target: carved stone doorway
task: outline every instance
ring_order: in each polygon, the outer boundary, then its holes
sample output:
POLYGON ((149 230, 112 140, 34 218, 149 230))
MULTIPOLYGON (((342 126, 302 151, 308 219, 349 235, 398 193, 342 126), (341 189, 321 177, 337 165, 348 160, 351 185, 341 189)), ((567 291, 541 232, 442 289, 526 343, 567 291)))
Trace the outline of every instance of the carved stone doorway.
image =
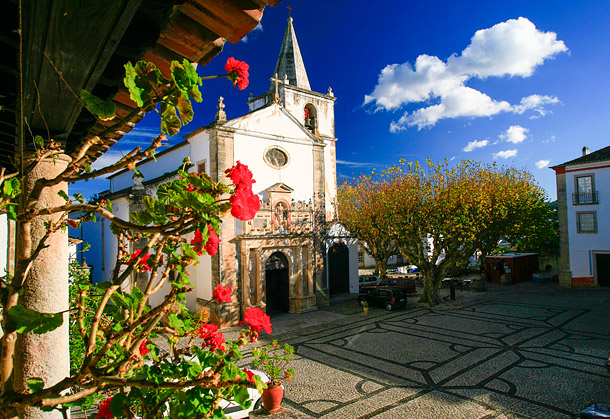
POLYGON ((330 248, 328 252, 328 257, 329 265, 328 269, 329 289, 330 296, 349 292, 349 248, 344 244, 336 241, 330 248))
POLYGON ((265 265, 265 285, 266 291, 265 295, 266 309, 266 314, 276 314, 282 312, 289 312, 290 307, 289 294, 289 263, 287 257, 281 252, 275 252, 270 256, 265 265))

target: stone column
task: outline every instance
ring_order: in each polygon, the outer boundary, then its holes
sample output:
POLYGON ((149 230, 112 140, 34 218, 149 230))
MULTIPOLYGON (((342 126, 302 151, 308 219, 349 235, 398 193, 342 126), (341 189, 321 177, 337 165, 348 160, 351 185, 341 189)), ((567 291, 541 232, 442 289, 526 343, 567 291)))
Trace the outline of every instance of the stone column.
POLYGON ((572 287, 572 277, 570 265, 569 247, 568 220, 567 202, 566 177, 564 168, 558 168, 556 171, 557 197, 558 207, 560 246, 559 269, 559 287, 566 288, 572 287))
MULTIPOLYGON (((60 229, 49 236, 45 243, 47 246, 34 261, 19 300, 26 307, 43 313, 55 313, 65 311, 62 327, 41 335, 31 333, 18 336, 15 357, 15 388, 27 388, 26 379, 36 377, 43 378, 45 388, 51 386, 70 375, 69 341, 69 319, 67 311, 69 306, 68 267, 68 233, 60 229)), ((23 185, 26 196, 31 191, 36 181, 42 178, 51 179, 63 172, 71 160, 67 155, 59 155, 54 159, 47 159, 39 163, 27 176, 23 185)), ((62 183, 42 191, 36 208, 49 208, 65 204, 65 200, 58 195, 59 190, 67 193, 67 183, 62 183)), ((31 231, 32 249, 35 249, 46 232, 45 222, 56 222, 62 213, 56 215, 36 217, 31 223, 31 231)), ((26 408, 19 415, 26 418, 62 419, 60 411, 44 412, 37 408, 26 408)), ((18 235, 16 243, 19 250, 23 245, 23 237, 18 235)))
POLYGON ((313 200, 314 212, 314 238, 313 257, 314 275, 316 287, 317 306, 329 306, 329 292, 326 279, 326 268, 325 258, 326 248, 325 244, 326 228, 325 187, 324 143, 315 143, 313 149, 314 179, 313 178, 314 194, 313 200))
MULTIPOLYGON (((129 213, 143 211, 145 208, 144 199, 147 195, 143 185, 144 177, 141 172, 137 172, 132 176, 133 184, 129 204, 129 213)), ((132 290, 135 285, 142 291, 145 292, 150 278, 148 271, 140 272, 134 269, 130 284, 126 285, 127 279, 124 283, 128 291, 132 290)), ((134 251, 143 249, 148 242, 148 238, 141 238, 131 244, 131 253, 133 254, 134 251)))
POLYGON ((253 261, 254 267, 253 265, 255 276, 255 285, 254 294, 255 292, 254 306, 260 307, 262 302, 262 271, 261 260, 260 249, 253 249, 253 261))
MULTIPOLYGON (((219 283, 224 287, 231 286, 235 295, 239 295, 240 290, 237 278, 237 266, 236 259, 237 255, 235 229, 236 220, 229 214, 221 221, 218 234, 221 240, 218 250, 218 254, 211 257, 212 273, 212 289, 216 288, 219 283)), ((210 134, 210 175, 213 181, 223 180, 225 170, 234 164, 234 145, 233 136, 234 130, 223 127, 219 125, 210 134)), ((236 325, 240 319, 240 309, 239 304, 233 296, 232 302, 220 304, 213 300, 208 306, 213 321, 222 327, 236 325)))

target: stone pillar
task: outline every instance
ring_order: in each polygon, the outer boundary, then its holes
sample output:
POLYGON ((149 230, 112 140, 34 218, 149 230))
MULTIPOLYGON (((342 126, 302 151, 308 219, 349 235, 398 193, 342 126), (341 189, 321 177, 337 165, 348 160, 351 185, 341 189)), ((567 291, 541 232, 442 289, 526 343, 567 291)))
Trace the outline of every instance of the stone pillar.
MULTIPOLYGON (((237 265, 236 261, 237 251, 237 243, 235 233, 235 226, 236 220, 228 213, 220 224, 218 234, 221 240, 218 250, 218 254, 211 257, 212 275, 212 289, 216 288, 219 283, 224 287, 231 286, 235 295, 239 295, 240 290, 237 278, 237 265)), ((215 181, 225 178, 224 170, 234 165, 234 143, 233 136, 234 130, 225 128, 219 125, 210 133, 210 177, 215 181)), ((223 303, 219 304, 213 299, 208 306, 212 321, 216 323, 221 327, 236 325, 240 319, 240 305, 234 295, 230 304, 223 303)))
POLYGON ((560 245, 559 270, 559 285, 563 288, 568 288, 572 287, 572 276, 570 267, 569 244, 567 200, 566 179, 564 168, 557 168, 562 170, 557 170, 556 173, 557 195, 558 209, 560 245))
POLYGON ((261 260, 260 249, 253 249, 254 256, 253 259, 255 278, 255 285, 254 294, 255 292, 254 306, 261 307, 262 303, 262 269, 261 260))
MULTIPOLYGON (((144 199, 146 195, 145 187, 143 185, 144 178, 140 171, 131 176, 134 183, 130 196, 129 209, 129 213, 143 211, 145 208, 144 199)), ((131 291, 135 285, 142 291, 145 292, 150 277, 148 272, 139 272, 135 269, 129 284, 125 284, 127 290, 131 291)), ((143 249, 148 242, 148 238, 141 238, 131 244, 132 248, 130 250, 132 255, 134 251, 143 249)), ((122 289, 126 289, 123 286, 122 289)))
MULTIPOLYGON (((26 307, 43 313, 55 313, 65 311, 62 327, 41 335, 31 333, 18 336, 15 357, 15 388, 27 388, 26 379, 38 377, 43 379, 45 387, 50 387, 70 375, 69 341, 69 319, 67 311, 69 306, 68 267, 68 233, 59 229, 46 240, 47 248, 43 249, 32 265, 19 300, 26 307)), ((36 181, 42 178, 50 179, 63 172, 70 162, 70 158, 65 155, 59 155, 54 159, 47 159, 39 163, 27 176, 23 185, 26 195, 31 191, 36 181)), ((36 208, 46 208, 59 206, 66 203, 58 194, 59 190, 67 193, 67 183, 62 183, 42 191, 36 208)), ((53 215, 36 217, 31 223, 32 250, 36 247, 46 232, 45 222, 54 222, 59 219, 61 213, 53 215)), ((20 417, 34 418, 59 419, 63 417, 60 411, 44 412, 37 408, 27 408, 20 412, 20 417)), ((19 249, 23 245, 23 237, 18 235, 16 244, 19 249)))
POLYGON ((313 204, 314 210, 314 238, 313 255, 314 277, 316 288, 317 305, 322 307, 329 305, 329 292, 326 279, 326 268, 325 258, 326 248, 325 244, 326 228, 325 185, 324 144, 320 143, 315 143, 313 149, 313 154, 314 176, 313 182, 314 190, 313 204))

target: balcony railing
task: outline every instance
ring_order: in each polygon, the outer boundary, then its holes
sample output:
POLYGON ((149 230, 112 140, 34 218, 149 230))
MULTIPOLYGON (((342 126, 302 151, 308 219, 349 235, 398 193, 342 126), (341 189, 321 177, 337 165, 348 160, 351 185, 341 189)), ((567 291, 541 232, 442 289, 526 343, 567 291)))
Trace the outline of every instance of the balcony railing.
POLYGON ((599 204, 598 197, 598 193, 599 192, 595 191, 590 193, 573 193, 573 205, 594 205, 599 204))

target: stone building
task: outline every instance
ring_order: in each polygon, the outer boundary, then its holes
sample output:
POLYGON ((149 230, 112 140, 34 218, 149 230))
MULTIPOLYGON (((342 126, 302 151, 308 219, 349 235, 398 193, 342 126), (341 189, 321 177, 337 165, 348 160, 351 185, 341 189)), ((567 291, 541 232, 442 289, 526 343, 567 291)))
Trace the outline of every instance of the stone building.
MULTIPOLYGON (((158 186, 173 177, 187 155, 192 163, 190 171, 205 172, 215 181, 223 178, 225 169, 240 161, 252 170, 255 180, 252 190, 260 196, 262 206, 252 221, 243 222, 228 215, 223 220, 218 233, 221 240, 218 255, 201 257, 199 265, 191 269, 191 279, 197 290, 186 301, 192 311, 204 304, 210 309, 214 318, 223 325, 235 324, 249 306, 261 307, 269 313, 280 312, 303 313, 328 304, 332 295, 358 291, 357 243, 335 219, 334 204, 336 196, 336 145, 334 113, 335 97, 329 87, 327 93, 318 93, 311 89, 291 19, 289 19, 269 91, 248 100, 249 113, 227 121, 222 97, 219 102, 215 121, 186 135, 184 141, 157 154, 156 161, 144 161, 137 166, 143 178, 132 176, 134 172, 122 171, 110 177, 110 190, 103 195, 111 201, 116 215, 124 217, 137 208, 139 196, 154 195, 158 186), (212 291, 219 283, 233 288, 232 303, 218 304, 212 300, 212 291)), ((83 231, 84 239, 103 251, 87 255, 87 262, 94 267, 93 275, 96 280, 108 280, 116 259, 117 244, 107 225, 101 228, 86 226, 83 231)))

